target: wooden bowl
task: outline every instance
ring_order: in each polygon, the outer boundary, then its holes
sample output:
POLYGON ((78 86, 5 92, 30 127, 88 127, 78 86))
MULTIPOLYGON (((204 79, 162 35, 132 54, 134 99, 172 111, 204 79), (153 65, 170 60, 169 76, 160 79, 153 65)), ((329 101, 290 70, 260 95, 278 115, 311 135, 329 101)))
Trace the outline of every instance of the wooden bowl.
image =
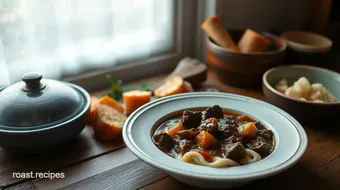
POLYGON ((332 41, 328 38, 319 34, 301 31, 289 31, 284 33, 280 36, 287 44, 287 52, 284 58, 285 63, 292 64, 305 64, 319 66, 324 66, 325 60, 329 55, 332 45, 332 41))
POLYGON ((300 100, 289 97, 278 91, 273 87, 281 78, 285 78, 288 80, 288 84, 290 85, 299 78, 303 76, 307 78, 311 83, 321 83, 336 97, 339 102, 340 98, 340 74, 329 70, 312 66, 300 65, 292 65, 290 66, 286 66, 278 67, 268 70, 263 76, 263 91, 265 95, 269 102, 276 105, 291 114, 297 119, 301 122, 306 123, 316 123, 320 121, 324 122, 333 120, 339 116, 340 102, 330 103, 320 103, 300 100))
MULTIPOLYGON (((276 36, 268 33, 263 33, 264 36, 271 40, 272 44, 270 48, 266 52, 260 53, 246 53, 234 52, 224 48, 216 44, 209 38, 206 39, 207 51, 207 56, 211 67, 217 70, 219 74, 219 78, 226 83, 237 86, 242 87, 261 87, 261 78, 264 72, 269 69, 280 64, 281 63, 287 46, 285 42, 276 36)), ((244 31, 230 31, 230 34, 233 38, 236 44, 241 37, 244 31)))

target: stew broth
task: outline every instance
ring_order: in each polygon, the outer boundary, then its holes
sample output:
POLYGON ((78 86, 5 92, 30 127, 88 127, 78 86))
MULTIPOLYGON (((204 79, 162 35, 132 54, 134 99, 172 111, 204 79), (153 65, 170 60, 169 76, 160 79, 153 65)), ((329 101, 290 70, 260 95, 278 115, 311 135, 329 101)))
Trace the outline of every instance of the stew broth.
POLYGON ((264 127, 260 122, 253 119, 244 114, 242 115, 224 110, 216 105, 201 111, 184 110, 182 115, 178 114, 160 124, 155 131, 153 135, 153 141, 157 147, 165 153, 172 157, 177 158, 184 156, 187 152, 197 152, 201 154, 207 162, 212 161, 215 157, 223 158, 227 158, 241 164, 247 155, 251 150, 258 154, 262 159, 268 156, 273 150, 275 145, 275 141, 271 130, 264 127))

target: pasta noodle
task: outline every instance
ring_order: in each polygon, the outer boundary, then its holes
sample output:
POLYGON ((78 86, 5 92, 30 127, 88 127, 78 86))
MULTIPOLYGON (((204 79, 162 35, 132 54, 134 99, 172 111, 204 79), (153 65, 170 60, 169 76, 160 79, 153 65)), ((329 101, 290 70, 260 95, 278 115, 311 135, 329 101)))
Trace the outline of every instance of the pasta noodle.
POLYGON ((197 152, 193 151, 190 151, 186 153, 183 156, 181 155, 178 156, 178 159, 188 163, 190 163, 204 166, 208 166, 218 168, 229 167, 233 166, 237 166, 240 164, 228 158, 213 157, 213 162, 207 162, 201 154, 197 152))
MULTIPOLYGON (((207 162, 201 154, 195 151, 189 151, 183 155, 181 154, 178 155, 177 159, 185 162, 194 164, 199 165, 212 167, 219 168, 229 167, 241 165, 239 163, 232 160, 228 158, 223 158, 216 156, 212 158, 212 162, 207 162)), ((261 160, 261 156, 259 154, 254 151, 250 149, 246 149, 247 154, 247 158, 241 160, 241 164, 248 164, 256 162, 260 160, 261 160)))
POLYGON ((260 155, 258 153, 251 149, 246 149, 247 155, 247 157, 246 158, 241 160, 240 163, 246 165, 244 164, 248 164, 256 162, 262 159, 260 155))

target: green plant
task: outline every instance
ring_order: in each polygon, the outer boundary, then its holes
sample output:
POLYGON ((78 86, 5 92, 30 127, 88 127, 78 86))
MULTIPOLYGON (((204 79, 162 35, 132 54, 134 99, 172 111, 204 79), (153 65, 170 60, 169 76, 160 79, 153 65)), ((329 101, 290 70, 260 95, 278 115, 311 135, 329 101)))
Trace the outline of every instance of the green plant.
POLYGON ((135 90, 151 91, 152 87, 150 84, 144 81, 143 80, 140 84, 140 86, 133 86, 131 85, 123 86, 123 81, 121 80, 114 79, 112 76, 108 75, 106 77, 110 84, 110 91, 103 95, 107 95, 116 100, 122 102, 122 95, 123 93, 128 91, 135 90))

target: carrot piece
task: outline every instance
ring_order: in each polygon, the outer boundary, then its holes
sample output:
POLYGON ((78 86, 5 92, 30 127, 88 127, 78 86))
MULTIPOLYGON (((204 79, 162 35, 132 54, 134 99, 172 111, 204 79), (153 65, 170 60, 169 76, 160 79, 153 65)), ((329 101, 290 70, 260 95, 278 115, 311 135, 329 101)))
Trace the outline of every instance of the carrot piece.
POLYGON ((196 151, 202 155, 206 161, 211 162, 212 161, 212 157, 211 156, 207 151, 197 150, 196 151))
POLYGON ((238 132, 241 136, 246 137, 255 137, 257 133, 257 129, 254 123, 255 122, 250 122, 245 124, 244 124, 238 127, 238 132))
POLYGON ((91 123, 93 120, 95 116, 95 113, 96 107, 98 104, 99 103, 99 99, 97 97, 91 96, 91 103, 90 110, 90 114, 89 118, 88 123, 91 123))
POLYGON ((122 105, 118 102, 112 98, 108 96, 104 96, 99 100, 99 104, 104 104, 109 106, 115 109, 121 113, 125 112, 124 111, 124 109, 122 105))
POLYGON ((215 137, 208 132, 207 131, 203 131, 201 132, 196 137, 196 141, 199 146, 204 149, 209 149, 215 147, 219 142, 215 137))
POLYGON ((160 97, 170 96, 171 95, 183 93, 191 91, 192 89, 191 85, 188 85, 191 83, 185 83, 185 82, 182 77, 178 76, 174 76, 168 80, 161 86, 157 88, 154 92, 155 96, 160 97))
POLYGON ((101 104, 100 104, 96 106, 96 110, 95 117, 93 123, 93 128, 96 136, 103 140, 107 141, 112 140, 120 136, 121 134, 122 128, 124 123, 126 119, 126 116, 119 112, 115 109, 107 105, 101 104))
POLYGON ((182 130, 184 130, 184 128, 182 124, 180 123, 176 125, 175 126, 168 129, 167 132, 171 137, 174 137, 176 133, 182 130))
POLYGON ((242 115, 237 117, 237 120, 242 122, 245 121, 255 121, 247 115, 245 114, 242 115))
POLYGON ((151 98, 151 92, 147 91, 134 90, 130 91, 123 93, 123 97, 126 111, 126 115, 130 115, 133 112, 138 108, 147 103, 150 102, 151 98))

